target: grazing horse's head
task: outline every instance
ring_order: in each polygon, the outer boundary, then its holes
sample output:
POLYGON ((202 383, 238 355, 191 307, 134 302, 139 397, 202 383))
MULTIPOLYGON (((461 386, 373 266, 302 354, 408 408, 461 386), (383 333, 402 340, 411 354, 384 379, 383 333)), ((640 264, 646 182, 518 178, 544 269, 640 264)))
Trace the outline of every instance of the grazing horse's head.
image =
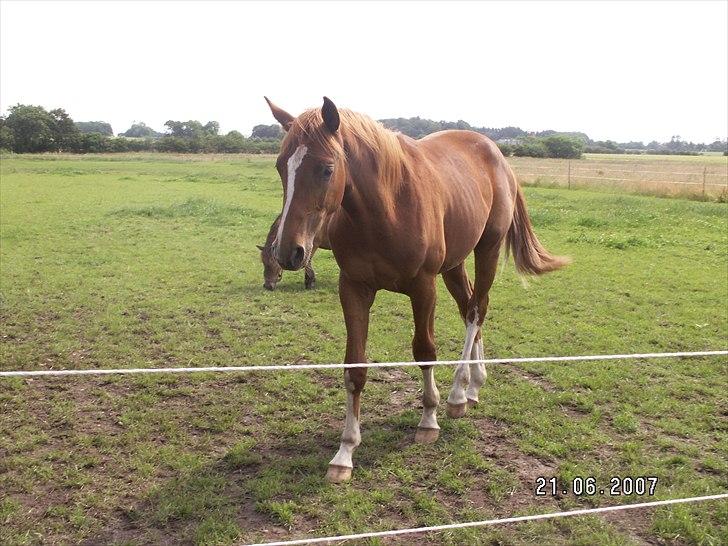
POLYGON ((284 188, 284 203, 273 252, 275 258, 280 266, 288 270, 299 270, 310 258, 316 236, 328 215, 337 209, 343 198, 346 177, 342 139, 339 130, 340 121, 339 112, 333 102, 325 97, 322 109, 309 110, 295 118, 266 99, 274 116, 286 132, 276 164, 284 188))
POLYGON ((269 244, 264 245, 266 246, 256 245, 260 252, 261 261, 264 266, 264 288, 271 291, 275 289, 277 284, 282 279, 282 270, 273 254, 273 246, 269 244))

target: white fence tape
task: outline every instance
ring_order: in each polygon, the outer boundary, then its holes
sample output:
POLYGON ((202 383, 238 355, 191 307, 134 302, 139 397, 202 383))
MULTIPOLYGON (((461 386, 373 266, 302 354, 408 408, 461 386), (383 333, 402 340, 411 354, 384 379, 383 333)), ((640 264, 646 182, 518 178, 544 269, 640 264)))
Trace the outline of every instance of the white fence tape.
POLYGON ((247 546, 292 546, 308 544, 316 544, 347 541, 361 539, 425 533, 430 532, 513 523, 595 514, 625 510, 655 507, 684 503, 728 499, 728 493, 722 493, 713 495, 630 504, 586 509, 580 509, 568 511, 479 521, 394 530, 367 532, 355 534, 292 540, 251 544, 247 546))
POLYGON ((418 362, 401 362, 333 364, 263 365, 198 367, 97 369, 63 370, 28 370, 0 371, 0 377, 82 376, 87 375, 151 374, 163 373, 176 374, 187 373, 287 371, 334 369, 361 368, 379 368, 425 366, 449 366, 469 363, 500 364, 536 363, 555 362, 624 360, 633 359, 699 357, 728 355, 728 350, 709 350, 660 353, 644 353, 597 355, 567 356, 500 358, 473 360, 453 360, 418 362))

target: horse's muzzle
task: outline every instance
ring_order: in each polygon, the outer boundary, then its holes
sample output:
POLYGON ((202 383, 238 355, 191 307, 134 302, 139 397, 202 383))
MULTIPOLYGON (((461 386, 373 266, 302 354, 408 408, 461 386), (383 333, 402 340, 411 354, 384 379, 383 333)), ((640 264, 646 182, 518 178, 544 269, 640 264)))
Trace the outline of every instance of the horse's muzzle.
POLYGON ((305 248, 299 245, 295 245, 289 256, 280 256, 280 249, 277 249, 276 258, 279 264, 283 269, 296 271, 303 267, 305 260, 305 248))

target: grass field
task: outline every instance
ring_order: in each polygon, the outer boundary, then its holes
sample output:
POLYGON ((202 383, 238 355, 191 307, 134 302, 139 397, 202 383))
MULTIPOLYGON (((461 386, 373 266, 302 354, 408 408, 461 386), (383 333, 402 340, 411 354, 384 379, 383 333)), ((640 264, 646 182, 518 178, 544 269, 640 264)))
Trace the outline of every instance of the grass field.
MULTIPOLYGON (((412 443, 421 408, 419 370, 373 370, 362 398, 362 445, 356 452, 353 482, 333 487, 322 478, 338 445, 344 414, 343 380, 337 372, 0 380, 0 544, 227 544, 454 522, 728 491, 728 377, 725 357, 685 360, 625 361, 491 367, 479 406, 461 420, 450 420, 440 408, 441 438, 432 446, 412 443), (536 477, 595 476, 602 486, 613 476, 657 476, 656 496, 535 497, 536 477)), ((302 273, 286 273, 276 292, 264 292, 256 243, 261 243, 281 204, 281 187, 271 159, 233 156, 202 157, 155 156, 17 157, 3 158, 0 175, 1 369, 40 369, 226 365, 248 363, 340 362, 345 336, 337 294, 337 268, 329 251, 315 257, 318 289, 304 292, 302 273)), ((508 262, 496 278, 484 337, 488 357, 725 349, 728 337, 728 211, 727 204, 530 186, 526 191, 535 228, 548 248, 575 260, 567 270, 522 283, 508 262)), ((398 544, 728 544, 728 503, 722 502, 443 533, 391 541, 398 544)), ((405 297, 381 292, 373 309, 368 355, 374 361, 411 360, 412 313, 405 297)), ((458 358, 464 332, 456 308, 440 281, 436 328, 440 359, 458 358)), ((436 370, 443 398, 449 389, 452 369, 436 370)))
POLYGON ((522 182, 531 185, 554 187, 588 188, 621 193, 631 193, 661 196, 674 196, 693 199, 728 201, 728 157, 719 155, 679 156, 585 154, 582 160, 571 160, 510 157, 510 162, 522 182))

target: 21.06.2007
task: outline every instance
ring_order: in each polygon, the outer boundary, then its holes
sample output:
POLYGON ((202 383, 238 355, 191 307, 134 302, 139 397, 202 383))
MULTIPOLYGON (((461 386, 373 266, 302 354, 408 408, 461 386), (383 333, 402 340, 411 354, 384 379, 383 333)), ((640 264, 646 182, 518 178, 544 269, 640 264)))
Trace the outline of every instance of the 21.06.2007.
POLYGON ((607 485, 600 486, 596 477, 591 476, 585 477, 577 476, 569 480, 560 480, 556 477, 537 477, 534 492, 536 496, 561 496, 565 495, 588 496, 600 495, 613 496, 627 496, 631 495, 648 496, 654 496, 658 480, 657 476, 619 477, 611 477, 607 485))

